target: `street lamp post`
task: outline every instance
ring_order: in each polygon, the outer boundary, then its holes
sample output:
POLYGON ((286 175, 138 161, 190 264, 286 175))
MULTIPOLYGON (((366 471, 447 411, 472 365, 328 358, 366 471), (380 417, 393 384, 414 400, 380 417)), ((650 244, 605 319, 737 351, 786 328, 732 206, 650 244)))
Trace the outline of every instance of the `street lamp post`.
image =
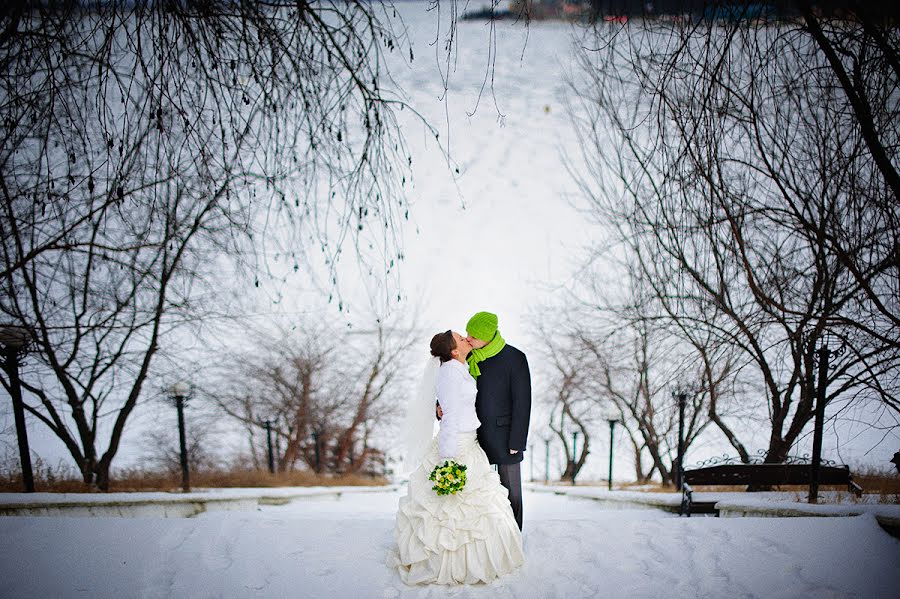
POLYGON ((190 398, 191 389, 189 384, 182 382, 178 382, 173 385, 171 389, 171 395, 176 407, 178 416, 180 455, 180 462, 182 474, 182 488, 184 492, 189 492, 190 488, 188 458, 186 443, 185 425, 184 418, 184 405, 190 398))
POLYGON ((677 490, 682 489, 683 473, 684 445, 684 417, 687 395, 684 391, 677 391, 675 394, 678 402, 679 418, 678 438, 677 459, 677 466, 675 480, 677 490))
POLYGON ((544 480, 545 484, 549 484, 549 468, 550 446, 550 438, 548 437, 544 439, 545 447, 545 471, 544 480))
POLYGON ((272 439, 271 420, 267 418, 264 422, 266 428, 267 436, 268 460, 268 468, 270 473, 273 474, 275 473, 275 468, 273 448, 272 439))
POLYGON ((575 481, 576 477, 577 451, 577 446, 578 430, 572 432, 573 437, 572 460, 572 483, 573 487, 576 483, 575 481))
POLYGON ((608 421, 610 428, 610 436, 609 461, 608 474, 609 472, 608 481, 608 490, 611 491, 613 486, 613 460, 614 450, 613 452, 614 444, 614 429, 618 420, 613 418, 609 418, 608 421))
POLYGON ((0 344, 2 344, 4 357, 3 366, 8 376, 18 443, 23 483, 25 491, 30 493, 35 491, 31 461, 24 414, 24 407, 18 369, 20 354, 24 354, 30 339, 29 331, 25 327, 13 326, 1 326, 0 331, 0 344))
POLYGON ((842 344, 837 350, 831 350, 828 346, 828 334, 822 337, 820 348, 814 351, 814 357, 818 357, 818 377, 816 391, 816 405, 814 415, 814 427, 812 461, 810 469, 810 481, 808 497, 808 502, 813 504, 817 503, 824 422, 824 414, 827 401, 827 373, 829 366, 829 361, 832 356, 840 356, 846 347, 842 344))

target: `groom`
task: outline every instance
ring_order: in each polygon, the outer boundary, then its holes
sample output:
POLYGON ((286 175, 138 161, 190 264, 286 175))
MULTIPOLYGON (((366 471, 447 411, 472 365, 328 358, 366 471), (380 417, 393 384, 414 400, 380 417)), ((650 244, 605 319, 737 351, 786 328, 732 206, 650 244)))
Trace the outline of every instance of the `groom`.
POLYGON ((473 348, 467 360, 470 373, 477 382, 476 412, 481 424, 477 432, 477 437, 491 464, 496 464, 502 485, 508 490, 510 502, 515 519, 521 531, 523 522, 521 476, 520 467, 526 447, 531 405, 531 385, 529 369, 525 353, 505 343, 498 329, 498 316, 487 312, 477 312, 466 325, 467 341, 473 348))

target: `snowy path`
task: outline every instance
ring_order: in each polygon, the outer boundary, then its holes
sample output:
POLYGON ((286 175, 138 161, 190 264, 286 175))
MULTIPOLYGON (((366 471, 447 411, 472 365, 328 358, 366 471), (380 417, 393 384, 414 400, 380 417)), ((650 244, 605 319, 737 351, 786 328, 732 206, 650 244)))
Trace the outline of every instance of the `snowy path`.
POLYGON ((458 588, 407 588, 383 563, 392 539, 393 515, 399 494, 375 493, 300 501, 251 513, 208 513, 192 519, 0 518, 0 597, 182 598, 293 597, 341 598, 496 597, 515 599, 566 597, 708 597, 775 598, 828 597, 896 598, 900 583, 900 542, 882 531, 871 516, 851 518, 733 519, 697 518, 681 519, 654 510, 604 510, 589 500, 534 493, 526 493, 525 569, 489 586, 458 588))

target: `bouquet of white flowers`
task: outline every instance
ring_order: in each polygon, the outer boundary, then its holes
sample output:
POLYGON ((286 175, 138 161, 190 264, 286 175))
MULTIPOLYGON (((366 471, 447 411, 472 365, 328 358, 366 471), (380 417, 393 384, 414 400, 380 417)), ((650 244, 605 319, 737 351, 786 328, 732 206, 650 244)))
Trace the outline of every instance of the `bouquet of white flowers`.
POLYGON ((428 479, 436 483, 432 488, 439 495, 455 494, 462 490, 466 483, 466 466, 453 460, 445 460, 442 465, 435 466, 428 479))

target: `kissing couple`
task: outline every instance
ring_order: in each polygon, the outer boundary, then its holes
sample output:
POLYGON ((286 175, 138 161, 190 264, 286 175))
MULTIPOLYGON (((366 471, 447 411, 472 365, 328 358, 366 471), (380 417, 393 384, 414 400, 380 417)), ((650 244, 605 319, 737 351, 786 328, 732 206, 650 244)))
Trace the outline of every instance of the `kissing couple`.
POLYGON ((389 564, 397 569, 402 580, 408 585, 440 584, 446 585, 487 583, 516 569, 524 562, 522 539, 522 495, 520 466, 527 443, 531 402, 530 373, 525 353, 506 343, 499 331, 497 315, 479 311, 466 323, 466 336, 450 330, 434 335, 430 343, 431 357, 416 395, 411 399, 406 421, 407 468, 411 470, 407 494, 400 499, 395 526, 396 547, 391 550, 389 564), (451 478, 455 485, 450 492, 434 484, 432 474, 447 463, 460 466, 465 475, 460 491, 458 478, 451 478), (433 436, 435 414, 441 423, 437 437, 433 436))

